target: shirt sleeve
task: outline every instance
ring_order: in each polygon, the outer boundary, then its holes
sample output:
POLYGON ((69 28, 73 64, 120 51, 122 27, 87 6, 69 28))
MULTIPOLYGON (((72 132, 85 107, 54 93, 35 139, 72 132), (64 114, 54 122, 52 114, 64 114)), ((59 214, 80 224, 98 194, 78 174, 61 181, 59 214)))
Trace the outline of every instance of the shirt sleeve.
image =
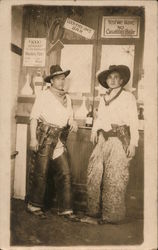
POLYGON ((30 120, 33 119, 39 119, 41 113, 41 109, 43 105, 42 106, 43 101, 42 103, 43 97, 42 99, 42 94, 39 94, 36 98, 30 114, 30 120))
POLYGON ((129 119, 130 133, 131 137, 130 144, 135 145, 133 146, 138 146, 139 133, 138 128, 138 113, 137 109, 136 100, 133 94, 131 94, 131 96, 129 106, 129 119))
POLYGON ((74 114, 72 106, 72 102, 70 97, 71 96, 67 95, 68 108, 69 116, 69 122, 72 123, 70 122, 74 120, 74 114))
POLYGON ((92 132, 96 132, 98 130, 102 128, 102 117, 104 113, 104 104, 105 106, 104 102, 103 97, 101 97, 100 102, 98 108, 97 116, 96 120, 95 120, 93 125, 92 132))

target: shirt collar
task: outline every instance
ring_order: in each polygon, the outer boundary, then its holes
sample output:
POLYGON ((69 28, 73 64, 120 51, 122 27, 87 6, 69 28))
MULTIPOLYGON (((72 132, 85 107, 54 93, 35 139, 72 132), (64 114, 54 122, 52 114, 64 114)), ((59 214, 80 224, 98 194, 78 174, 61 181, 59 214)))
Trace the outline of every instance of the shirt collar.
POLYGON ((112 96, 110 95, 114 96, 115 95, 120 91, 121 87, 117 87, 119 88, 109 89, 111 88, 107 89, 106 94, 112 96))

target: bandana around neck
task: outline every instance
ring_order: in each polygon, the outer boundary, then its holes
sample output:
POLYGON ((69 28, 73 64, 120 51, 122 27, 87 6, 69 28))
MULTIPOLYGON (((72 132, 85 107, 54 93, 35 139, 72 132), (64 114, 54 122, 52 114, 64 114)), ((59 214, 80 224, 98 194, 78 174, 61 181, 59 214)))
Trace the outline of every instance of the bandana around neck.
POLYGON ((108 100, 106 100, 105 96, 106 98, 106 94, 111 95, 109 94, 112 92, 113 89, 109 89, 112 90, 108 92, 110 92, 110 93, 107 93, 105 94, 104 99, 105 105, 108 105, 120 95, 123 89, 123 88, 122 86, 118 92, 116 92, 116 93, 113 97, 108 100))
POLYGON ((63 90, 59 90, 53 87, 51 87, 50 90, 60 102, 60 103, 66 107, 67 107, 67 103, 66 92, 63 90))

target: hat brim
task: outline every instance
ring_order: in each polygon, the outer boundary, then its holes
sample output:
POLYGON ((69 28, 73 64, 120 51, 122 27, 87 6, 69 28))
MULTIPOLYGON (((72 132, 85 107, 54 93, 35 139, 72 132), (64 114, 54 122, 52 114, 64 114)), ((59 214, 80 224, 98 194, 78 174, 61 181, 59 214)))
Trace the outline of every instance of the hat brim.
POLYGON ((64 74, 66 78, 70 73, 72 71, 68 70, 65 70, 67 71, 60 71, 50 75, 44 78, 44 81, 50 83, 50 81, 53 77, 64 74))
POLYGON ((118 65, 120 66, 113 67, 112 69, 101 71, 103 72, 99 73, 97 77, 100 84, 105 88, 109 88, 109 86, 108 86, 106 81, 109 74, 113 72, 118 72, 121 76, 122 80, 123 78, 123 82, 122 86, 125 86, 128 82, 130 78, 130 71, 128 67, 123 65, 118 65))

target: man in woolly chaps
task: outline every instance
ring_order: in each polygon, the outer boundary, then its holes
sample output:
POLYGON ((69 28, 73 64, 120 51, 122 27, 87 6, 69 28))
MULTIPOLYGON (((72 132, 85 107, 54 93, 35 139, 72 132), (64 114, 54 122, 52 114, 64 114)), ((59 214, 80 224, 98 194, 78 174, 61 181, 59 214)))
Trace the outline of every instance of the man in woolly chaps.
POLYGON ((101 85, 107 89, 106 94, 101 98, 98 110, 98 116, 93 125, 91 139, 94 144, 96 144, 89 161, 87 176, 87 182, 88 202, 87 200, 88 209, 87 213, 90 217, 83 218, 82 222, 92 222, 94 217, 97 218, 97 223, 103 224, 104 223, 118 223, 123 220, 124 220, 126 212, 125 199, 126 188, 129 180, 129 163, 135 154, 135 149, 138 145, 138 120, 136 102, 134 95, 130 92, 125 90, 124 87, 128 82, 130 78, 130 71, 128 67, 124 65, 111 65, 108 70, 105 70, 98 74, 98 80, 101 85))

